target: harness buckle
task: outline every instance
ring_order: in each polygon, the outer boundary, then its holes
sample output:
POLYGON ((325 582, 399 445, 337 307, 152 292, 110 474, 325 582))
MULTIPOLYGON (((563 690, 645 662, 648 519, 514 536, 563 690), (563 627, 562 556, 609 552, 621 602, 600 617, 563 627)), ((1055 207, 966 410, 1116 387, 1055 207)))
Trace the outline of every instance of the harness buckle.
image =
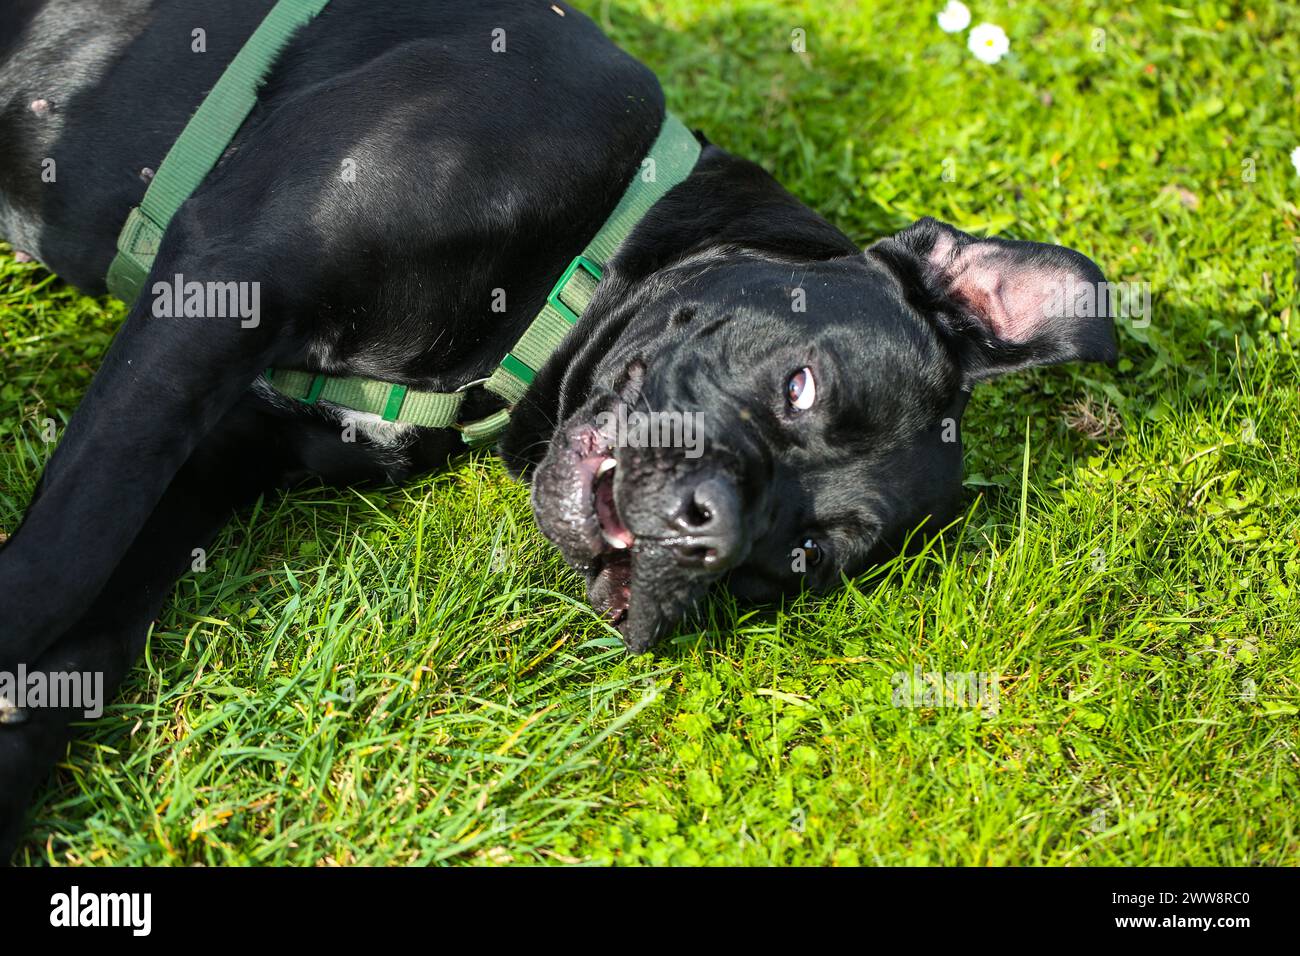
POLYGON ((561 293, 572 277, 579 268, 584 269, 598 284, 601 279, 603 271, 600 265, 587 257, 580 254, 574 258, 548 295, 546 301, 558 312, 563 316, 570 325, 575 325, 580 316, 561 300, 561 293))

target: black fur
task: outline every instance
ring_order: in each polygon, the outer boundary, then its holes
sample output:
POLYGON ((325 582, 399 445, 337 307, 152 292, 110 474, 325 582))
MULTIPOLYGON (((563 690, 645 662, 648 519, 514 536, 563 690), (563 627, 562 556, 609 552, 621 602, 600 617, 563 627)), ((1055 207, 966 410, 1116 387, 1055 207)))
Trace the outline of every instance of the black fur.
MULTIPOLYGON (((340 411, 292 404, 255 383, 268 365, 365 376, 445 391, 488 374, 538 310, 553 282, 611 210, 658 131, 665 103, 655 78, 570 7, 539 2, 394 0, 377 12, 363 0, 336 0, 291 42, 223 161, 181 209, 167 232, 145 295, 132 309, 45 472, 24 521, 0 553, 0 669, 99 670, 116 686, 133 662, 177 575, 237 507, 310 474, 331 482, 394 481, 435 468, 463 447, 455 432, 381 431, 340 442, 340 411), (149 285, 179 273, 187 279, 260 282, 261 321, 152 318, 149 285), (492 52, 493 29, 506 30, 507 53, 492 52), (507 312, 492 312, 495 289, 506 290, 507 312)), ((588 579, 594 604, 615 618, 630 650, 647 649, 717 580, 760 600, 803 585, 828 586, 874 559, 921 523, 946 518, 960 494, 960 443, 951 436, 973 382, 995 371, 1074 358, 1112 358, 1110 322, 1013 321, 1017 341, 999 339, 1003 313, 988 262, 1012 277, 1028 266, 1099 280, 1095 265, 1068 249, 974 239, 928 220, 863 252, 754 165, 707 143, 695 172, 649 213, 612 262, 587 314, 517 408, 500 450, 514 472, 531 475, 538 523, 588 579), (677 449, 606 449, 592 418, 620 404, 703 415, 707 453, 689 460, 677 449), (617 517, 600 519, 590 468, 608 454, 618 459, 610 492, 617 517), (786 401, 789 376, 807 366, 814 371, 818 404, 798 413, 786 401), (599 536, 620 521, 636 546, 615 552, 599 536), (814 538, 807 575, 792 570, 791 551, 814 538), (806 312, 791 308, 795 289, 806 295, 806 312)), ((0 178, 0 233, 88 292, 101 292, 119 228, 190 113, 268 8, 271 0, 0 1, 0 178), (193 29, 206 30, 207 53, 191 52, 193 29), (46 158, 58 163, 55 183, 40 178, 46 158)), ((28 796, 66 744, 68 713, 33 708, 24 723, 0 727, 0 854, 14 845, 28 796)), ((465 413, 478 418, 500 403, 476 389, 465 413)))

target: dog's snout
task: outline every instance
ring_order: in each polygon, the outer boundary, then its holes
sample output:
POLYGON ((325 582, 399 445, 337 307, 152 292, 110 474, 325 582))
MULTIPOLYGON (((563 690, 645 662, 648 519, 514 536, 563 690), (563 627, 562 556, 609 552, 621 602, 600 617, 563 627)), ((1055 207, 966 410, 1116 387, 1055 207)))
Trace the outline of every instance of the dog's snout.
POLYGON ((740 496, 734 483, 726 478, 710 476, 686 487, 678 508, 671 521, 681 535, 675 547, 678 558, 683 564, 701 567, 711 571, 722 571, 731 567, 742 557, 743 531, 740 496))

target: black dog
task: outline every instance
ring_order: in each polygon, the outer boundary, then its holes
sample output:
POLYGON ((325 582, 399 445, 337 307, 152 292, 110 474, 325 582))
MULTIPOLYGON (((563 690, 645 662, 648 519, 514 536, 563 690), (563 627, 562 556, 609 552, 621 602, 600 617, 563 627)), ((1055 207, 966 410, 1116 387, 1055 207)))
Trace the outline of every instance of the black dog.
MULTIPOLYGON (((312 474, 330 482, 398 481, 438 467, 464 446, 456 432, 359 423, 360 441, 339 441, 343 410, 288 401, 258 379, 268 366, 360 375, 446 392, 486 376, 536 313, 556 278, 608 215, 661 127, 665 107, 657 79, 569 6, 547 0, 391 1, 334 0, 283 52, 228 153, 171 222, 151 276, 260 282, 261 321, 153 318, 145 298, 134 305, 46 470, 23 522, 0 553, 0 670, 97 671, 115 688, 142 648, 149 625, 192 556, 242 504, 312 474), (496 289, 507 291, 507 312, 491 310, 496 289), (495 29, 505 30, 507 52, 492 50, 495 29), (356 163, 354 182, 337 175, 347 159, 356 163)), ((952 514, 960 494, 960 416, 976 381, 1031 365, 1114 358, 1113 325, 1103 313, 1073 317, 1050 305, 1063 285, 1103 282, 1091 260, 1060 246, 976 238, 929 219, 862 250, 753 164, 706 143, 693 173, 650 210, 607 267, 589 310, 516 407, 499 450, 515 473, 531 473, 538 524, 587 579, 592 603, 617 625, 630 651, 646 650, 716 581, 756 600, 860 571, 928 519, 932 528, 952 514), (620 407, 698 413, 705 445, 698 458, 664 447, 620 447, 604 414, 620 407)), ((270 0, 121 0, 2 0, 0 13, 0 234, 85 291, 101 293, 119 229, 191 113, 271 5, 270 0), (206 53, 193 52, 194 29, 206 30, 206 53)), ((0 726, 0 852, 12 846, 29 792, 66 745, 68 711, 7 708, 0 726)), ((502 403, 473 389, 466 412, 482 418, 502 403)))

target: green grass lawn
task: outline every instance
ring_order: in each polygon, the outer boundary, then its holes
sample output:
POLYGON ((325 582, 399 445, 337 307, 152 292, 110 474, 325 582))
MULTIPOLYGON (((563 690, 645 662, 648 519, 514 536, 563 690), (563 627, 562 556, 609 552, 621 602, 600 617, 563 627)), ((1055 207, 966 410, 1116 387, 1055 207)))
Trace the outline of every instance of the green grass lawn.
MULTIPOLYGON (((1151 321, 1121 323, 1119 368, 1072 367, 1019 375, 980 388, 966 416, 968 516, 922 555, 893 563, 829 596, 752 609, 721 598, 655 654, 631 660, 582 602, 582 586, 535 529, 522 488, 487 455, 399 490, 304 489, 241 518, 211 551, 207 571, 185 577, 120 700, 80 734, 38 802, 20 860, 58 864, 165 863, 1283 864, 1300 862, 1300 490, 1300 296, 1296 293, 1300 179, 1288 156, 1300 142, 1300 8, 1283 3, 968 2, 975 16, 1006 28, 1012 54, 990 67, 934 24, 940 2, 580 2, 620 43, 659 72, 673 109, 724 147, 758 161, 863 245, 928 213, 972 231, 1060 242, 1087 251, 1113 280, 1151 284, 1151 321), (996 679, 996 707, 895 706, 896 674, 917 668, 996 679), (807 54, 791 52, 793 30, 805 30, 807 54)), ((0 247, 0 531, 15 528, 46 456, 41 422, 71 415, 123 311, 115 302, 84 298, 0 247)))

